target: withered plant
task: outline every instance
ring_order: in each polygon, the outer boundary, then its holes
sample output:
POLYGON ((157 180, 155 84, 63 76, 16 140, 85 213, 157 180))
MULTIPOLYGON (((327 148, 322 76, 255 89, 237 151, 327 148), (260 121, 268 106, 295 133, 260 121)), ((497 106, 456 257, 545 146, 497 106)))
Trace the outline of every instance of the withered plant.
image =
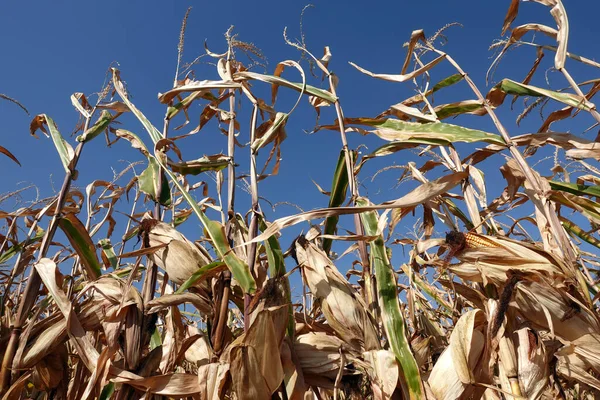
MULTIPOLYGON (((552 124, 585 115, 600 123, 593 98, 600 87, 600 79, 577 82, 565 65, 578 62, 594 71, 600 64, 568 51, 569 25, 562 0, 534 0, 548 7, 557 28, 530 22, 513 27, 521 1, 512 0, 501 31, 505 38, 492 46, 498 53, 487 75, 491 79, 511 48, 534 49, 535 61, 526 77, 502 79, 484 94, 458 62, 437 46, 443 30, 428 38, 422 30, 412 32, 400 74, 374 73, 353 63, 359 74, 412 86, 416 94, 372 116, 345 116, 336 88, 346 80, 331 73, 332 50, 319 57, 303 42, 284 41, 298 50, 305 63, 285 59, 267 74, 260 50, 228 30, 222 55, 205 48, 217 71, 213 76, 196 78, 193 62, 183 66, 183 46, 188 13, 183 20, 173 87, 157 97, 166 108, 161 130, 134 104, 122 78, 128 74, 112 67, 109 80, 93 105, 82 92, 70 97, 81 119, 74 149, 47 114, 34 116, 30 130, 50 137, 65 169, 64 181, 58 195, 15 210, 0 211, 4 224, 0 236, 0 358, 0 393, 3 399, 172 398, 227 399, 595 399, 600 393, 599 257, 600 191, 600 145, 582 135, 552 131, 552 124), (258 189, 279 171, 288 121, 307 100, 324 123, 313 130, 317 136, 328 130, 340 135, 331 188, 317 188, 329 198, 325 207, 272 219, 258 189), (133 163, 111 180, 94 180, 81 189, 73 185, 87 142, 104 136, 110 146, 132 145, 146 160, 140 174, 133 163), (366 197, 361 183, 374 159, 391 161, 374 175, 398 173, 400 182, 415 180, 417 186, 398 198, 375 204, 366 197), (509 133, 496 111, 523 98, 517 123, 537 109, 550 110, 536 133, 509 133), (200 131, 211 141, 227 141, 227 153, 183 159, 181 148, 200 131), (566 87, 554 88, 531 85, 547 54, 566 87), (489 183, 480 162, 495 157, 506 183, 488 200, 489 183), (349 136, 369 135, 386 142, 370 152, 349 147, 349 136), (438 105, 435 100, 460 85, 467 87, 472 98, 438 105), (475 117, 492 119, 493 132, 467 127, 475 117), (297 97, 291 110, 276 103, 281 90, 297 97), (283 248, 280 242, 297 223, 307 228, 283 248), (543 152, 554 154, 549 171, 535 161, 543 152), (406 152, 418 152, 420 163, 399 161, 406 152), (181 223, 199 222, 200 229, 182 232, 181 223), (404 263, 391 256, 392 248, 405 250, 404 263), (551 44, 525 41, 536 33, 551 44), (250 109, 249 122, 240 118, 242 106, 250 109), (291 288, 290 278, 303 282, 297 293, 291 288), (444 122, 458 116, 465 126, 444 122), (441 68, 452 68, 452 74, 437 76, 441 68), (414 233, 405 230, 414 221, 414 233)), ((0 152, 18 162, 10 151, 0 146, 0 152)))

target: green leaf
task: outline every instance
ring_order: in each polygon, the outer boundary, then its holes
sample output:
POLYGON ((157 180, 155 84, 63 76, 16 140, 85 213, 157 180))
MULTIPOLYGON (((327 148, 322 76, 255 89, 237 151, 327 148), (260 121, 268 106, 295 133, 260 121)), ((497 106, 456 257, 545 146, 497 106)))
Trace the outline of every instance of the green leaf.
POLYGON ((445 78, 439 82, 431 89, 424 93, 423 95, 419 94, 413 96, 405 100, 401 104, 408 106, 418 104, 423 102, 423 97, 426 97, 446 87, 448 87, 463 80, 464 76, 460 74, 454 74, 445 78))
POLYGON ((252 151, 255 153, 261 148, 265 145, 272 141, 279 133, 281 129, 284 129, 290 113, 277 112, 274 120, 272 124, 264 134, 259 138, 254 141, 251 146, 252 151))
POLYGON ((460 74, 457 73, 447 77, 442 80, 436 84, 434 86, 430 91, 425 94, 428 95, 436 92, 441 89, 455 84, 463 80, 464 79, 464 75, 460 74))
POLYGON ((115 390, 115 384, 114 382, 110 382, 104 386, 99 397, 99 400, 107 400, 111 399, 113 394, 115 390))
POLYGON ((38 228, 34 237, 27 239, 8 248, 4 253, 0 254, 0 264, 5 263, 21 251, 37 241, 41 240, 45 232, 42 228, 38 228))
POLYGON ((82 135, 78 136, 76 140, 79 142, 86 142, 91 140, 106 130, 115 117, 115 116, 108 111, 107 110, 103 110, 100 116, 94 125, 86 130, 82 135))
POLYGON ((210 220, 204 213, 195 200, 177 178, 174 173, 167 168, 158 159, 153 157, 162 167, 171 180, 179 189, 184 197, 195 213, 206 230, 218 255, 219 255, 231 271, 234 277, 246 293, 254 293, 256 290, 256 283, 246 262, 240 259, 231 249, 223 225, 215 221, 210 220))
MULTIPOLYGON (((159 179, 160 167, 154 158, 148 158, 150 165, 139 175, 138 180, 141 191, 149 196, 152 200, 157 201, 158 185, 159 179)), ((168 183, 163 174, 163 179, 160 180, 162 184, 160 191, 160 204, 168 207, 171 203, 171 192, 168 183)))
POLYGON ((46 131, 44 128, 44 124, 48 126, 49 133, 58 152, 65 171, 69 173, 69 165, 74 156, 74 152, 72 146, 64 140, 55 123, 52 119, 45 114, 40 114, 33 119, 30 125, 30 133, 35 136, 35 132, 38 128, 47 135, 46 131))
POLYGON ((549 181, 550 186, 552 190, 557 190, 566 192, 571 193, 575 195, 579 195, 600 197, 600 186, 596 185, 586 185, 582 184, 570 183, 555 181, 549 181))
POLYGON ((411 269, 406 263, 401 266, 402 271, 408 276, 409 276, 415 286, 416 286, 424 292, 434 300, 447 311, 447 316, 450 317, 453 315, 454 311, 453 307, 442 297, 437 293, 427 281, 425 281, 411 269))
POLYGON ((577 225, 571 221, 563 217, 559 217, 563 227, 570 233, 574 235, 588 243, 600 249, 600 240, 589 234, 577 225))
POLYGON ((474 229, 474 225, 469 218, 452 200, 448 198, 442 197, 442 200, 446 205, 452 214, 458 218, 464 223, 467 230, 471 230, 474 229))
MULTIPOLYGON (((383 237, 380 233, 378 238, 370 244, 370 257, 371 265, 375 271, 378 298, 381 308, 381 317, 388 342, 401 366, 401 371, 408 386, 410 399, 423 399, 422 384, 418 366, 412 352, 406 335, 405 324, 400 308, 397 290, 396 279, 385 248, 383 237)), ((369 211, 361 214, 361 219, 365 229, 365 236, 378 236, 378 215, 376 211, 369 211)), ((369 201, 360 197, 357 201, 357 206, 369 206, 369 201)))
MULTIPOLYGON (((349 182, 347 168, 345 160, 345 152, 343 149, 340 153, 333 178, 329 203, 329 207, 338 207, 342 205, 346 198, 346 194, 349 182)), ((339 216, 331 216, 326 218, 324 226, 324 234, 329 235, 335 234, 337 224, 339 220, 339 216)), ((323 241, 323 249, 328 255, 332 245, 332 239, 325 238, 323 241)), ((354 150, 350 155, 353 166, 355 162, 357 153, 354 150)))
MULTIPOLYGON (((234 73, 234 79, 253 80, 257 80, 290 88, 299 92, 303 91, 303 85, 300 83, 291 82, 278 76, 268 75, 246 71, 241 72, 234 73)), ((338 99, 331 92, 308 85, 306 85, 304 92, 311 95, 327 101, 334 104, 338 99)))
POLYGON ((124 102, 134 114, 142 124, 148 133, 155 144, 162 139, 162 134, 151 123, 140 110, 137 109, 134 104, 130 101, 126 92, 123 84, 120 78, 120 72, 116 68, 112 68, 113 78, 113 84, 117 92, 124 102))
POLYGON ((365 125, 377 128, 373 133, 385 140, 392 141, 402 141, 408 139, 422 139, 445 140, 449 142, 463 142, 467 143, 482 142, 493 144, 505 145, 504 141, 500 136, 490 133, 482 131, 451 124, 439 122, 427 123, 419 123, 403 121, 395 119, 346 118, 346 124, 353 125, 365 125))
POLYGON ((492 104, 496 104, 497 103, 496 99, 502 98, 503 95, 497 92, 519 96, 547 97, 570 106, 589 111, 595 107, 594 104, 577 95, 568 93, 563 93, 533 86, 513 81, 509 79, 504 79, 493 88, 488 95, 488 99, 490 99, 492 104))
POLYGON ((172 170, 183 175, 197 175, 204 172, 211 171, 219 171, 225 168, 232 163, 232 158, 222 154, 217 154, 219 155, 204 156, 196 160, 181 162, 173 162, 169 160, 167 163, 172 170))
POLYGON ((155 325, 150 338, 150 349, 151 351, 157 348, 158 347, 162 346, 162 339, 160 333, 160 332, 156 326, 157 325, 155 325))
POLYGON ((109 239, 101 239, 98 243, 102 249, 103 253, 113 269, 116 269, 118 265, 118 261, 112 245, 109 239))
POLYGON ((575 210, 595 224, 600 224, 600 203, 594 201, 585 197, 575 195, 565 192, 552 192, 549 198, 552 200, 575 210))
POLYGON ((446 104, 434 108, 437 116, 440 120, 448 118, 453 116, 465 114, 474 114, 480 111, 485 112, 485 109, 481 102, 477 100, 468 100, 464 101, 446 104))
POLYGON ((82 222, 72 212, 59 219, 59 225, 65 234, 73 248, 74 248, 91 279, 97 279, 101 274, 101 267, 97 257, 95 246, 86 229, 82 222))
POLYGON ((225 263, 219 261, 215 261, 201 267, 186 280, 178 289, 174 294, 181 294, 190 287, 200 280, 206 275, 212 271, 214 271, 226 267, 225 263))

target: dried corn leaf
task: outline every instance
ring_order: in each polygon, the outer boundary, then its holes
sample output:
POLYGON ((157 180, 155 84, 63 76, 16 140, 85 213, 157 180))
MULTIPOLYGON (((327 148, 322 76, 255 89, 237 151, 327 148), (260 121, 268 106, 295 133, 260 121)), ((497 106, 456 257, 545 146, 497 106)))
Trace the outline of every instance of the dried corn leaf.
POLYGON ((476 382, 483 382, 485 361, 482 357, 485 343, 485 337, 482 331, 485 318, 481 310, 471 310, 462 316, 456 324, 450 338, 450 346, 446 348, 434 366, 428 379, 429 385, 437 400, 466 399, 470 396, 477 398, 475 393, 483 394, 482 390, 471 385, 476 382))
POLYGON ((159 249, 153 254, 149 256, 157 265, 168 273, 170 279, 177 284, 182 284, 193 274, 200 268, 211 263, 210 259, 182 234, 170 225, 162 222, 151 219, 147 216, 142 223, 149 225, 148 233, 149 243, 151 247, 166 245, 168 247, 159 249))
POLYGON ((399 373, 397 360, 392 352, 385 350, 373 350, 368 352, 363 353, 364 360, 369 363, 372 369, 370 376, 372 380, 371 386, 374 393, 374 399, 382 400, 391 399, 398 383, 399 373))

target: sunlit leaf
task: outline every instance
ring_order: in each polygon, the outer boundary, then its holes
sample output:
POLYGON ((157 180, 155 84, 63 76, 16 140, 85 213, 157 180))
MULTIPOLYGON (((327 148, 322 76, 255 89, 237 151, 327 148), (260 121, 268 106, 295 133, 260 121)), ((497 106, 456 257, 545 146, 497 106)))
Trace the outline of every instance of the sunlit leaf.
MULTIPOLYGON (((246 71, 242 72, 238 72, 234 74, 234 79, 238 80, 257 80, 290 88, 300 92, 301 92, 304 86, 300 83, 291 82, 285 79, 276 76, 268 75, 246 71)), ((331 94, 331 92, 308 85, 306 85, 305 92, 310 95, 320 98, 334 104, 337 98, 331 94)))
POLYGON ((588 111, 595 108, 594 104, 577 95, 568 93, 554 91, 520 83, 509 79, 504 79, 489 92, 487 97, 493 106, 497 106, 501 104, 504 99, 504 94, 509 94, 519 96, 527 96, 538 97, 542 96, 550 98, 567 105, 588 111))
MULTIPOLYGON (((348 186, 348 172, 346 162, 346 153, 343 149, 340 153, 333 177, 330 195, 329 207, 338 207, 342 205, 346 198, 346 194, 348 186)), ((331 235, 335 234, 337 224, 339 220, 339 216, 331 216, 326 218, 324 228, 324 235, 331 235)), ((326 238, 323 241, 323 249, 327 254, 330 251, 332 243, 332 239, 326 238)), ((356 159, 356 152, 351 152, 349 153, 353 166, 356 159)))
POLYGON ((163 178, 159 180, 160 168, 157 162, 153 158, 149 158, 149 166, 139 175, 138 180, 140 186, 140 190, 148 195, 152 200, 157 201, 158 199, 158 193, 160 193, 160 204, 167 206, 171 204, 171 194, 169 185, 167 180, 163 178), (161 182, 161 187, 159 190, 158 183, 161 182))
POLYGON ((107 129, 115 117, 115 115, 111 114, 108 110, 103 110, 100 116, 96 122, 81 135, 77 137, 77 142, 86 142, 91 140, 100 134, 107 129))
POLYGON ((67 214, 59 219, 59 225, 67 237, 69 241, 79 256, 92 280, 98 278, 101 274, 101 269, 99 261, 97 257, 96 248, 85 227, 81 221, 73 214, 67 214))
POLYGON ((72 146, 65 141, 53 120, 45 114, 40 114, 33 119, 30 125, 30 133, 35 136, 35 132, 39 129, 47 136, 51 137, 60 157, 61 161, 66 172, 69 172, 69 165, 74 156, 74 152, 72 146), (48 132, 46 129, 44 126, 48 126, 48 132))

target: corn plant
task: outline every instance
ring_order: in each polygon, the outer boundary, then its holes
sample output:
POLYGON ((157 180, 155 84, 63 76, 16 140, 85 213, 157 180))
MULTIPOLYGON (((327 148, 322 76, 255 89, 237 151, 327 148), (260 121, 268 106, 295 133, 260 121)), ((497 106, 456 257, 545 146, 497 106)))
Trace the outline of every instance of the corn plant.
MULTIPOLYGON (((282 60, 270 73, 259 68, 264 57, 258 48, 227 30, 222 54, 205 48, 217 71, 198 80, 183 60, 186 13, 179 38, 177 65, 172 88, 157 95, 165 110, 162 127, 157 127, 135 103, 123 79, 128 73, 111 67, 108 82, 93 103, 81 92, 69 99, 80 117, 75 147, 65 138, 50 115, 34 116, 29 131, 49 136, 65 171, 59 194, 16 210, 0 211, 4 225, 0 238, 0 358, 0 394, 6 399, 36 398, 364 399, 509 399, 596 398, 600 392, 600 335, 598 269, 600 203, 599 145, 581 135, 551 131, 552 124, 585 115, 600 123, 593 98, 600 87, 600 79, 579 82, 568 72, 567 63, 599 68, 594 60, 568 52, 569 22, 562 0, 534 0, 548 8, 557 27, 531 23, 514 26, 521 1, 511 0, 488 77, 490 81, 511 48, 535 49, 535 61, 526 77, 502 79, 484 94, 457 61, 437 44, 445 28, 429 37, 420 29, 410 36, 400 74, 377 73, 351 62, 359 73, 396 84, 412 85, 416 94, 386 108, 377 116, 345 116, 337 87, 346 83, 330 69, 333 51, 327 47, 320 58, 302 41, 285 40, 305 61, 282 60), (288 120, 307 102, 326 123, 313 128, 316 136, 332 130, 339 138, 339 148, 333 149, 331 188, 318 188, 327 198, 322 207, 273 219, 259 191, 280 168, 288 120), (142 173, 133 162, 110 181, 97 179, 80 188, 73 185, 87 143, 105 136, 110 146, 132 146, 144 159, 142 173), (364 189, 363 179, 375 160, 393 160, 374 174, 402 171, 399 181, 415 183, 398 198, 375 203, 364 189), (529 117, 534 108, 552 108, 537 133, 512 134, 498 115, 508 96, 525 101, 517 122, 529 117), (226 144, 227 152, 184 159, 182 150, 190 136, 201 133, 226 144), (532 82, 546 54, 554 56, 552 68, 564 78, 565 88, 533 86, 532 82), (495 158, 500 166, 503 191, 493 199, 481 162, 495 158), (437 105, 437 95, 450 93, 460 85, 467 87, 472 98, 437 105), (350 147, 349 137, 371 136, 382 143, 368 152, 350 147), (295 224, 308 228, 286 248, 281 245, 295 224), (553 150, 551 172, 543 170, 535 155, 553 150), (470 127, 474 118, 490 118, 494 128, 491 132, 470 127), (283 90, 297 99, 287 110, 277 102, 283 90), (417 152, 422 163, 395 164, 408 152, 417 152), (523 39, 536 32, 556 43, 541 44, 523 39), (291 286, 291 278, 302 282, 302 294, 291 286), (402 262, 392 251, 400 246, 405 250, 402 262), (185 134, 179 132, 193 121, 200 121, 185 134), (249 121, 241 120, 242 110, 250 109, 249 121), (182 224, 200 227, 184 234, 182 224), (453 70, 449 76, 437 73, 445 67, 453 70), (401 232, 414 221, 414 233, 401 232), (446 121, 459 116, 461 125, 446 121)), ((18 162, 7 148, 0 152, 18 162)))

